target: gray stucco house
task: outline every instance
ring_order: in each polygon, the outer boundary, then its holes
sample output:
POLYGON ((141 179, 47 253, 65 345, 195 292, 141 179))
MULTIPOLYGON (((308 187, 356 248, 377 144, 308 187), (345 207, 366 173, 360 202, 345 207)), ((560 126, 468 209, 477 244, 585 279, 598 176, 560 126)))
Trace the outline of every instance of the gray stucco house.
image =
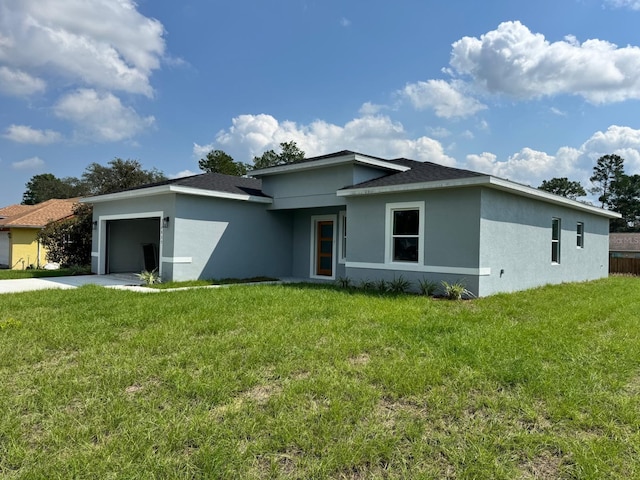
POLYGON ((94 234, 92 252, 92 271, 98 274, 139 271, 157 267, 163 280, 264 276, 322 280, 350 277, 351 281, 389 279, 402 275, 407 280, 461 281, 477 296, 520 290, 545 284, 596 279, 608 276, 609 220, 618 214, 485 174, 402 158, 389 160, 343 150, 292 164, 251 171, 252 178, 205 174, 171 180, 126 191, 83 199, 94 206, 94 234))

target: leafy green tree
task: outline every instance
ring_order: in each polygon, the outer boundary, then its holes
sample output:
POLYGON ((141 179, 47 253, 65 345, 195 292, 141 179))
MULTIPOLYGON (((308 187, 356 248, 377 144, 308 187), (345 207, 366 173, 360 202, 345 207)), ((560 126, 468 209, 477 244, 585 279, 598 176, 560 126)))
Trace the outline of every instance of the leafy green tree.
POLYGON ((278 154, 273 150, 269 150, 265 152, 260 156, 254 157, 254 168, 259 169, 282 165, 288 164, 303 160, 305 157, 305 152, 299 149, 295 141, 291 141, 289 142, 284 142, 280 143, 281 152, 278 154))
POLYGON ((67 177, 61 179, 50 173, 46 173, 33 176, 25 185, 26 190, 23 194, 22 204, 27 205, 34 205, 50 199, 63 199, 81 196, 87 193, 87 186, 77 178, 73 177, 67 177))
POLYGON ((640 231, 640 175, 623 175, 611 184, 611 195, 609 200, 610 208, 615 211, 621 214, 623 218, 610 220, 610 230, 613 232, 619 232, 640 231))
POLYGON ((624 175, 624 159, 617 155, 613 154, 609 154, 599 158, 593 170, 593 174, 590 179, 594 186, 590 190, 591 193, 599 195, 598 199, 601 203, 601 207, 611 208, 612 185, 624 175))
POLYGON ((586 195, 586 192, 579 181, 571 181, 566 177, 556 177, 549 180, 543 180, 542 184, 538 188, 538 189, 566 197, 570 199, 575 200, 579 197, 586 195))
POLYGON ((92 214, 92 207, 85 204, 77 204, 74 208, 74 217, 51 223, 38 233, 39 242, 47 249, 47 261, 60 263, 63 267, 76 266, 85 266, 90 264, 91 258, 92 214))
POLYGON ((212 150, 205 156, 207 157, 199 160, 199 168, 205 172, 219 173, 223 174, 239 176, 246 175, 249 166, 246 164, 241 162, 237 162, 228 154, 221 150, 212 150))
POLYGON ((99 195, 112 193, 150 183, 160 182, 167 179, 162 172, 156 169, 146 170, 142 169, 140 162, 136 160, 123 160, 120 158, 115 158, 105 166, 96 163, 92 163, 87 167, 82 175, 82 179, 88 186, 90 195, 99 195))

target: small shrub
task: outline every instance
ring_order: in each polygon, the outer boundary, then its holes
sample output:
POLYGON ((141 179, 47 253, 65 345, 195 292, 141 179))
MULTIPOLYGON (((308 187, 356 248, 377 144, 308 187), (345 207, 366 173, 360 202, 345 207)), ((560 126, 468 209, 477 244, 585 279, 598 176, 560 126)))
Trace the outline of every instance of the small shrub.
POLYGON ((367 279, 363 279, 365 280, 361 280, 359 284, 359 288, 363 290, 374 290, 375 288, 375 284, 374 282, 367 279))
POLYGON ((459 300, 465 297, 474 297, 473 293, 468 290, 464 285, 464 283, 460 281, 450 284, 445 281, 441 281, 444 291, 444 295, 447 299, 454 300, 459 300))
POLYGON ((155 270, 149 271, 145 270, 140 273, 135 275, 146 285, 151 285, 161 283, 161 280, 158 273, 157 269, 153 269, 155 270))
POLYGON ((70 265, 68 268, 70 276, 71 275, 82 275, 90 273, 90 267, 86 266, 76 265, 70 265))
POLYGON ((411 282, 400 275, 399 277, 395 277, 387 283, 387 290, 393 293, 398 294, 406 293, 411 286, 411 282))
POLYGON ((382 279, 378 280, 372 283, 374 283, 374 288, 378 290, 380 292, 387 292, 388 290, 388 285, 386 281, 382 279))
POLYGON ((438 283, 429 280, 425 278, 418 281, 418 282, 421 295, 430 296, 434 295, 438 287, 438 283))
POLYGON ((352 280, 348 277, 338 277, 337 282, 338 286, 345 289, 350 289, 352 286, 352 280))

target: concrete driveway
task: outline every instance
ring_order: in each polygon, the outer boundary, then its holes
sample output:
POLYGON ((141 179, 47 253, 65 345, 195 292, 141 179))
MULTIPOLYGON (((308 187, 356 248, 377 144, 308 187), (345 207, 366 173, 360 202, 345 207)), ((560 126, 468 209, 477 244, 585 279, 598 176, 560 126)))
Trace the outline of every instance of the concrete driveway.
POLYGON ((4 280, 0 280, 0 294, 5 293, 13 293, 56 288, 59 289, 71 289, 90 284, 113 288, 127 288, 141 284, 140 280, 133 274, 114 274, 112 275, 85 275, 54 277, 4 280))

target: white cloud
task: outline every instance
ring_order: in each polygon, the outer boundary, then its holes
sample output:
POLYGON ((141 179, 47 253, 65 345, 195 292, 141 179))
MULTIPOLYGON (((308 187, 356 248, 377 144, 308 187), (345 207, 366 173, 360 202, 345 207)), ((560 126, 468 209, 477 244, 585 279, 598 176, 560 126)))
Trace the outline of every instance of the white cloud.
POLYGON ((153 125, 155 120, 153 116, 141 117, 130 107, 124 106, 117 97, 110 93, 99 93, 91 89, 80 89, 61 98, 54 107, 54 111, 57 116, 75 123, 78 129, 76 133, 82 140, 105 141, 119 141, 129 139, 153 125))
POLYGON ((385 108, 383 105, 381 105, 375 104, 371 102, 366 102, 360 107, 359 112, 359 114, 363 116, 374 115, 375 115, 385 108))
MULTIPOLYGON (((21 70, 9 68, 5 66, 0 66, 0 92, 14 96, 27 96, 44 92, 46 89, 46 84, 42 79, 32 76, 21 70)), ((0 45, 0 53, 1 51, 1 43, 0 45)))
POLYGON ((479 154, 474 154, 466 156, 466 166, 470 169, 534 186, 540 185, 542 181, 557 177, 567 177, 572 180, 580 181, 586 188, 591 185, 589 179, 593 172, 593 168, 598 158, 607 154, 616 154, 625 159, 625 171, 629 174, 640 174, 640 131, 628 127, 611 125, 606 131, 597 131, 581 145, 577 147, 563 146, 554 154, 537 151, 530 148, 525 148, 501 162, 495 154, 486 152, 479 154))
POLYGON ((60 133, 52 130, 42 130, 34 129, 29 126, 21 125, 10 125, 3 136, 6 138, 15 142, 21 143, 45 145, 54 143, 59 141, 63 138, 60 133))
POLYGON ((640 10, 640 0, 605 0, 605 4, 606 4, 614 8, 627 8, 635 11, 640 10))
POLYGON ((562 41, 550 42, 540 33, 533 33, 524 25, 517 21, 501 23, 498 28, 479 37, 464 37, 453 44, 452 55, 450 63, 457 74, 471 77, 474 83, 489 92, 509 95, 517 98, 526 99, 563 94, 576 94, 595 104, 615 102, 640 98, 640 76, 636 75, 640 67, 640 48, 633 46, 620 47, 603 40, 593 39, 580 43, 575 37, 569 36, 562 41))
POLYGON ((553 114, 560 116, 566 116, 567 114, 567 113, 555 107, 551 107, 550 110, 553 114))
MULTIPOLYGON (((181 178, 196 175, 204 172, 194 172, 190 170, 186 169, 186 170, 181 171, 174 174, 170 174, 169 177, 170 179, 181 178)), ((207 150, 205 154, 209 152, 211 150, 207 150)))
POLYGON ((455 165, 455 160, 446 154, 440 142, 425 136, 414 139, 409 138, 401 123, 391 121, 390 117, 379 115, 367 115, 356 118, 341 126, 318 120, 306 125, 300 125, 287 121, 281 122, 268 114, 242 115, 233 119, 231 127, 218 133, 212 143, 205 145, 194 144, 194 155, 200 157, 213 149, 222 149, 238 160, 247 162, 269 149, 278 149, 280 143, 293 140, 310 157, 347 149, 389 158, 402 156, 422 161, 430 161, 447 165, 455 165))
POLYGON ((344 17, 342 17, 339 22, 342 27, 348 27, 350 26, 352 22, 348 19, 344 17))
POLYGON ((12 167, 17 170, 36 170, 41 168, 46 164, 43 160, 37 157, 33 157, 21 161, 13 162, 12 167))
POLYGON ((433 109, 437 116, 443 118, 466 117, 470 116, 487 107, 474 98, 466 95, 461 91, 464 87, 464 83, 457 81, 449 82, 442 80, 430 80, 425 82, 423 81, 407 84, 403 90, 399 92, 401 96, 409 100, 413 107, 419 110, 433 109))
POLYGON ((427 131, 432 137, 439 138, 444 138, 448 137, 453 133, 447 129, 443 127, 429 127, 428 126, 427 131))
MULTIPOLYGON (((139 13, 133 0, 67 0, 63 2, 55 0, 20 0, 0 3, 0 60, 10 71, 22 73, 33 79, 34 72, 43 72, 77 84, 151 96, 153 91, 148 79, 154 70, 158 69, 165 49, 163 26, 158 20, 148 18, 139 13)), ((44 83, 36 80, 31 88, 40 91, 44 89, 44 83)))

